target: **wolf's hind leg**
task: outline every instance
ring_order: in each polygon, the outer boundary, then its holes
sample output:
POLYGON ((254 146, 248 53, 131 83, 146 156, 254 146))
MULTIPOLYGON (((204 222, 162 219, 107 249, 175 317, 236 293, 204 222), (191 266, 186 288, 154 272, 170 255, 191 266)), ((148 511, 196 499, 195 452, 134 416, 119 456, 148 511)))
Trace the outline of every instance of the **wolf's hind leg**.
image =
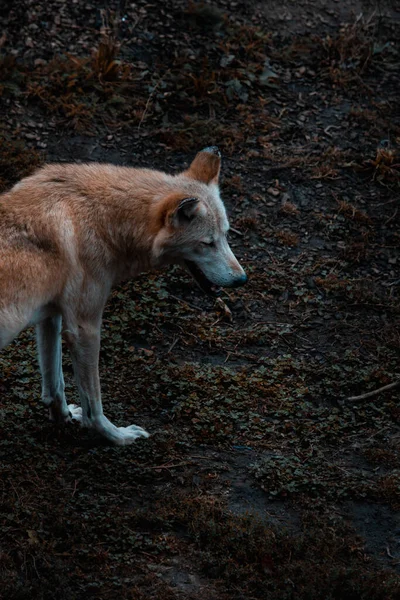
POLYGON ((49 409, 49 415, 51 420, 59 422, 65 422, 70 420, 72 416, 65 399, 64 388, 64 380, 62 370, 62 358, 61 337, 62 319, 60 314, 55 316, 48 317, 36 326, 40 369, 42 376, 42 400, 49 409))

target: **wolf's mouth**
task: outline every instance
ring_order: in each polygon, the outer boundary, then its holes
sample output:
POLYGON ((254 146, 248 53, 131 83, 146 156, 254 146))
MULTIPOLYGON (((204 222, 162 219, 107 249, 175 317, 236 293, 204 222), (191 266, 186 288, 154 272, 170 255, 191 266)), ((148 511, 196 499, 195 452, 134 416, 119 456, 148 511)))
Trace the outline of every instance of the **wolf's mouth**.
POLYGON ((199 267, 193 261, 185 260, 185 264, 198 285, 205 293, 211 296, 215 297, 220 295, 220 288, 211 283, 199 267))

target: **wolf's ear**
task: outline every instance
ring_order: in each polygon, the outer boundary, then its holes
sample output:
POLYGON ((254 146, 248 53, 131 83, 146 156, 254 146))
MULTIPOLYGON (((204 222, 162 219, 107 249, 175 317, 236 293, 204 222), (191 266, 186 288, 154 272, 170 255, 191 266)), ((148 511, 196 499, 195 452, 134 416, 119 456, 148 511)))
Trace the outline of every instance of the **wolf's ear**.
POLYGON ((221 154, 217 146, 212 146, 203 149, 195 157, 188 170, 184 172, 185 175, 194 179, 208 184, 213 183, 217 185, 220 171, 221 159, 221 154))
POLYGON ((185 224, 191 221, 194 217, 198 209, 199 205, 199 200, 193 196, 189 198, 181 199, 174 203, 174 204, 167 213, 167 222, 172 225, 177 227, 185 224))

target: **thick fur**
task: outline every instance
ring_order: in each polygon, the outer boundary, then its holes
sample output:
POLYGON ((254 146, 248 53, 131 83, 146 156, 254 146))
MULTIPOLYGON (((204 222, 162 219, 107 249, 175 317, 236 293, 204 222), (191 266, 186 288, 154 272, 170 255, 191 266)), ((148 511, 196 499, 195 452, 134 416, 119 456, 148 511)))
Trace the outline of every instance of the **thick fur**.
POLYGON ((102 312, 112 286, 123 279, 137 276, 140 272, 172 263, 195 264, 210 283, 220 286, 241 285, 247 278, 229 246, 225 236, 229 226, 224 206, 219 196, 218 183, 220 159, 217 149, 207 148, 196 156, 189 169, 175 176, 149 169, 136 169, 103 164, 54 164, 45 166, 13 187, 9 192, 0 196, 0 349, 6 345, 27 326, 36 325, 40 366, 42 374, 42 400, 49 408, 51 418, 60 422, 78 418, 84 426, 92 428, 115 444, 124 445, 149 434, 138 426, 116 427, 103 415, 98 368, 102 312), (66 404, 61 359, 61 334, 70 350, 82 408, 66 404))

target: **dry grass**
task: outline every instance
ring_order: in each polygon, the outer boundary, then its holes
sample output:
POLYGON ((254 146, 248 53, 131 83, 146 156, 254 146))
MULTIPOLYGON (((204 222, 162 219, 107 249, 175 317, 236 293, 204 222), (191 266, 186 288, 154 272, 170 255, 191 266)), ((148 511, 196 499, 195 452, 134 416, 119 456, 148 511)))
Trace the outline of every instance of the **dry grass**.
POLYGON ((91 64, 93 71, 98 77, 101 82, 114 82, 128 77, 131 71, 131 69, 129 65, 117 60, 117 56, 119 51, 119 45, 113 38, 105 36, 101 41, 97 50, 93 54, 91 64))
POLYGON ((344 25, 337 36, 331 37, 329 34, 322 42, 328 65, 327 71, 331 80, 335 85, 346 86, 357 82, 363 84, 362 76, 365 72, 372 61, 373 53, 373 40, 368 25, 360 19, 354 23, 344 25))
POLYGON ((400 185, 400 159, 398 156, 396 151, 387 149, 378 148, 374 159, 367 160, 364 164, 366 168, 371 170, 373 179, 384 185, 395 183, 395 184, 400 185))
POLYGON ((276 231, 275 235, 277 239, 282 245, 290 247, 294 247, 298 246, 300 240, 298 234, 295 233, 290 231, 283 230, 281 231, 276 231))
POLYGON ((297 206, 289 201, 285 201, 281 206, 279 210, 283 214, 291 216, 294 216, 299 214, 299 210, 297 206))
MULTIPOLYGON (((90 131, 97 117, 102 116, 119 105, 129 104, 129 99, 127 83, 131 76, 131 66, 116 59, 120 46, 110 37, 105 36, 100 40, 98 48, 93 52, 92 57, 78 57, 70 55, 58 56, 48 63, 39 65, 28 78, 26 84, 26 91, 28 98, 35 99, 51 114, 58 114, 64 119, 66 124, 78 131, 90 131)), ((124 110, 129 114, 128 105, 124 110)))
POLYGON ((342 214, 347 218, 354 221, 367 225, 372 225, 372 220, 369 215, 352 204, 346 201, 341 199, 337 199, 338 207, 338 212, 342 214))

